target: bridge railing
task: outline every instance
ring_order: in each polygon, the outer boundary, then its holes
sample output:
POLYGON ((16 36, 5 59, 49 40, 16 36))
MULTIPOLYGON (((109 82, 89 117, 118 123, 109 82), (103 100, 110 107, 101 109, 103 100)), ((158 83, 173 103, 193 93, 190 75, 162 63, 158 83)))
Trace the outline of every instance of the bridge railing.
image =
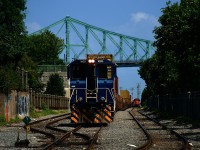
POLYGON ((141 65, 144 60, 140 59, 141 60, 132 60, 126 61, 128 60, 120 61, 114 61, 117 65, 117 67, 137 67, 141 66, 141 65))

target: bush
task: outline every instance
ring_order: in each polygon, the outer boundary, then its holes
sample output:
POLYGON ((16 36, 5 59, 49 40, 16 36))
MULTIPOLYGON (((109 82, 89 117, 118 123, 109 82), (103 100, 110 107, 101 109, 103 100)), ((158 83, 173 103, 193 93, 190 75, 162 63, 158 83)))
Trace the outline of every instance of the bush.
POLYGON ((49 77, 49 81, 47 83, 47 87, 45 93, 48 94, 62 96, 66 95, 65 94, 64 86, 64 82, 63 79, 58 75, 60 74, 53 74, 49 77))
POLYGON ((49 110, 48 106, 44 103, 42 103, 41 108, 43 110, 49 110))

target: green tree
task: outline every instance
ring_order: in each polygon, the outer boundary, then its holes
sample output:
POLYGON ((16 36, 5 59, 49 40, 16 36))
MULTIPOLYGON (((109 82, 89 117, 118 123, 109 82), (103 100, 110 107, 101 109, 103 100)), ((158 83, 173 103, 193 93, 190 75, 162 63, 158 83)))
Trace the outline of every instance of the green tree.
POLYGON ((25 12, 26 8, 25 4, 25 0, 20 0, 16 1, 10 0, 1 0, 0 3, 0 34, 0 92, 3 92, 7 94, 11 92, 12 89, 20 89, 20 82, 19 74, 17 74, 17 70, 18 64, 22 57, 25 47, 24 48, 25 42, 24 38, 26 34, 24 23, 23 20, 25 17, 25 12))
POLYGON ((16 70, 14 70, 12 65, 7 65, 6 67, 0 66, 0 93, 3 93, 8 94, 12 91, 10 90, 17 89, 19 90, 21 86, 19 85, 21 85, 19 72, 16 70))
POLYGON ((29 42, 27 50, 29 58, 30 56, 31 58, 31 59, 39 65, 55 65, 64 64, 64 63, 59 57, 59 53, 60 55, 64 48, 64 41, 61 39, 55 36, 55 34, 54 34, 49 31, 46 31, 40 34, 34 35, 29 36, 28 39, 29 42))
POLYGON ((21 58, 24 48, 24 37, 26 34, 25 28, 23 20, 25 17, 25 11, 26 9, 25 4, 25 0, 20 0, 16 1, 10 0, 1 0, 0 5, 0 31, 0 64, 1 66, 13 63, 16 65, 21 58))
POLYGON ((49 81, 47 83, 47 87, 45 93, 55 95, 64 96, 65 94, 64 86, 64 82, 63 79, 58 75, 60 74, 53 74, 49 77, 49 81))
POLYGON ((200 10, 198 9, 200 5, 200 0, 187 1, 189 0, 182 0, 181 3, 176 3, 172 4, 168 0, 166 7, 162 9, 162 16, 159 18, 160 26, 155 28, 154 32, 156 41, 155 40, 154 45, 157 49, 153 57, 148 60, 144 62, 139 72, 140 76, 146 81, 147 86, 146 94, 148 91, 152 95, 158 94, 162 94, 195 90, 199 90, 200 86, 200 77, 199 79, 200 71, 200 44, 199 40, 200 34, 200 30, 199 26, 200 20, 200 10))
MULTIPOLYGON (((156 40, 155 45, 160 56, 164 56, 167 52, 171 54, 168 58, 173 57, 175 60, 175 65, 173 64, 170 66, 178 73, 175 75, 179 77, 174 81, 174 85, 178 85, 178 89, 181 91, 185 91, 198 90, 200 87, 200 81, 199 77, 200 71, 200 41, 199 43, 200 31, 199 27, 200 19, 200 10, 198 9, 200 5, 200 1, 196 0, 190 1, 185 0, 181 1, 180 5, 177 3, 173 4, 167 3, 167 7, 162 10, 163 14, 159 19, 161 26, 156 28, 154 32, 156 36, 155 35, 156 40)), ((163 67, 166 67, 166 64, 163 64, 163 67)))
POLYGON ((18 65, 20 67, 18 68, 23 68, 28 74, 28 87, 32 89, 33 91, 37 92, 41 92, 43 90, 44 86, 45 85, 40 82, 41 75, 42 77, 43 72, 38 71, 37 68, 37 64, 33 61, 32 60, 27 54, 26 51, 23 55, 23 56, 18 65))

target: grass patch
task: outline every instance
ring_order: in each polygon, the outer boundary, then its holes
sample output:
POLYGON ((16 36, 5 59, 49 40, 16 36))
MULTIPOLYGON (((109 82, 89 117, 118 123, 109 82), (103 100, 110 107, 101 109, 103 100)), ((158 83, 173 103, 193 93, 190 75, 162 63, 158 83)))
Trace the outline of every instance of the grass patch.
POLYGON ((44 116, 50 115, 63 113, 67 113, 67 111, 65 110, 53 110, 49 109, 46 105, 42 105, 42 109, 41 110, 37 109, 33 106, 31 104, 30 111, 30 117, 34 118, 38 118, 44 116))
MULTIPOLYGON (((41 110, 37 109, 32 105, 30 107, 30 117, 33 118, 38 118, 44 116, 51 115, 55 114, 68 113, 67 110, 52 110, 50 109, 45 105, 43 103, 42 108, 41 110)), ((5 116, 4 115, 0 115, 0 126, 4 126, 11 123, 14 123, 22 121, 22 119, 21 119, 17 116, 13 119, 12 117, 9 122, 6 122, 5 116)))
POLYGON ((22 121, 21 120, 17 115, 14 120, 12 117, 9 122, 10 123, 14 123, 22 121))
POLYGON ((2 115, 0 115, 0 126, 4 126, 8 124, 9 122, 9 124, 12 123, 20 122, 21 121, 19 117, 17 116, 14 118, 10 118, 10 121, 8 122, 6 122, 6 120, 4 116, 2 115))

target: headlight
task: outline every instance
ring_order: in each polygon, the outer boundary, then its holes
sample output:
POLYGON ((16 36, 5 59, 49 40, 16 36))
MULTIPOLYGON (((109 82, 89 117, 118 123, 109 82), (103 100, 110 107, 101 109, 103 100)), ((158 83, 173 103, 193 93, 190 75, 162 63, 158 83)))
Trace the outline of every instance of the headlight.
POLYGON ((91 63, 95 63, 95 60, 93 59, 89 59, 88 62, 91 63))
POLYGON ((101 97, 101 101, 104 102, 105 101, 105 97, 101 97))
POLYGON ((79 97, 78 100, 80 102, 84 99, 81 97, 79 97))

